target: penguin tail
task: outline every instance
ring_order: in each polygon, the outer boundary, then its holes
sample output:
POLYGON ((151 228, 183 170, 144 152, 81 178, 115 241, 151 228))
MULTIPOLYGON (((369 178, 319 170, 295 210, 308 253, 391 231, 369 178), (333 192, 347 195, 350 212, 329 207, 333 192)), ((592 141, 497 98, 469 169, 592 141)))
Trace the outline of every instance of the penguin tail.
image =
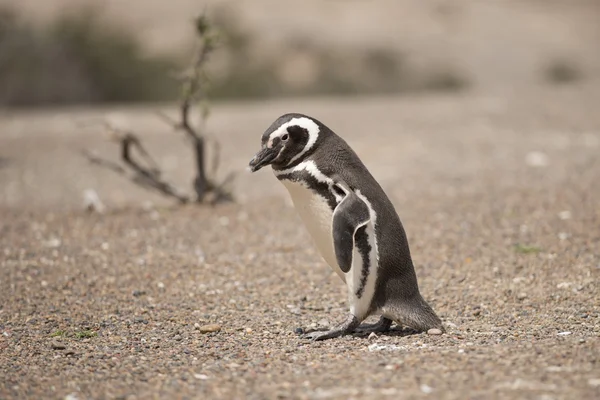
POLYGON ((414 298, 407 301, 397 302, 389 307, 390 313, 393 317, 392 319, 397 323, 401 325, 415 330, 419 332, 427 331, 430 329, 439 329, 443 332, 445 332, 441 319, 437 315, 428 303, 419 295, 414 298))

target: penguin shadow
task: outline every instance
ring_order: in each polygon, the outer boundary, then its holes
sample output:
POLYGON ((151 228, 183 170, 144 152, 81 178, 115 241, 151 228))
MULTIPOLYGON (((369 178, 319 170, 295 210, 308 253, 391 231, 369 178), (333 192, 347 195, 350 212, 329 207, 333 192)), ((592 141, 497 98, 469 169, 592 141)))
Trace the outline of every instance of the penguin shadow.
MULTIPOLYGON (((395 326, 384 332, 375 332, 378 336, 401 337, 412 336, 419 335, 423 333, 410 328, 406 328, 401 326, 395 326)), ((356 337, 368 337, 372 332, 355 332, 356 337)))
MULTIPOLYGON (((362 331, 358 330, 346 335, 352 337, 368 339, 371 334, 374 333, 379 337, 383 336, 392 337, 406 337, 418 335, 422 334, 423 332, 404 327, 399 326, 395 326, 384 332, 377 331, 373 332, 368 330, 362 331)), ((328 330, 323 328, 324 329, 312 329, 303 330, 295 332, 300 336, 310 333, 315 332, 324 332, 328 330)))
MULTIPOLYGON (((422 332, 408 328, 399 326, 395 326, 384 332, 375 332, 377 336, 398 337, 407 337, 416 335, 420 335, 422 332)), ((372 331, 357 331, 352 334, 352 336, 360 338, 367 338, 371 335, 372 331)))

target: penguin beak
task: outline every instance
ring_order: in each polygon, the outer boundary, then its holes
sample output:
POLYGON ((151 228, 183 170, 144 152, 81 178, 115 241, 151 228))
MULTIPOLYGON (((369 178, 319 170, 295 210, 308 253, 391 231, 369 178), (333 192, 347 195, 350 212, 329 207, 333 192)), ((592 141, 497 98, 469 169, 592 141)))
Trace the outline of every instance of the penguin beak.
POLYGON ((255 155, 249 163, 249 168, 250 172, 255 172, 265 166, 269 165, 279 154, 279 150, 276 145, 272 148, 264 147, 255 155))

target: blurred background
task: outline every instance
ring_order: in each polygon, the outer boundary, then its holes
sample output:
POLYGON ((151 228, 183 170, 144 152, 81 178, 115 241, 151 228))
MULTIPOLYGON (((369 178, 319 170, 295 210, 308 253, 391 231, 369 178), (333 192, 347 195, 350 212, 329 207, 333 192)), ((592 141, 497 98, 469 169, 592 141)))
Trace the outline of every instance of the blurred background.
POLYGON ((178 95, 174 74, 187 58, 193 38, 192 17, 205 9, 223 33, 224 47, 213 57, 211 95, 216 99, 261 99, 282 96, 331 95, 353 95, 380 93, 412 93, 422 91, 459 91, 467 89, 514 88, 530 84, 559 84, 600 77, 600 2, 596 0, 534 0, 488 1, 458 0, 449 1, 393 0, 367 1, 308 0, 301 2, 283 2, 274 0, 239 1, 153 0, 0 0, 0 105, 7 107, 45 106, 115 102, 141 102, 171 100, 178 95))
MULTIPOLYGON (((431 182, 438 173, 441 184, 453 186, 448 174, 475 183, 483 168, 495 168, 491 156, 504 168, 522 160, 526 152, 547 148, 553 131, 567 144, 577 134, 587 135, 584 143, 597 143, 597 103, 600 85, 600 0, 455 0, 451 1, 395 0, 306 0, 302 2, 200 0, 0 0, 0 205, 19 208, 80 206, 83 192, 92 188, 107 204, 166 200, 90 163, 80 154, 84 151, 119 163, 119 148, 89 122, 105 121, 138 134, 162 169, 164 179, 187 191, 194 176, 193 154, 181 133, 174 133, 156 114, 159 109, 176 118, 182 70, 189 64, 197 38, 193 20, 204 11, 220 32, 221 44, 208 63, 211 112, 207 128, 221 142, 221 175, 242 172, 259 144, 259 136, 279 114, 292 111, 306 113, 324 121, 351 143, 383 184, 420 187, 424 179, 431 182)), ((270 173, 237 179, 234 192, 240 201, 275 193, 287 197, 282 188, 272 183, 270 173)), ((502 169, 506 180, 515 180, 502 169)))

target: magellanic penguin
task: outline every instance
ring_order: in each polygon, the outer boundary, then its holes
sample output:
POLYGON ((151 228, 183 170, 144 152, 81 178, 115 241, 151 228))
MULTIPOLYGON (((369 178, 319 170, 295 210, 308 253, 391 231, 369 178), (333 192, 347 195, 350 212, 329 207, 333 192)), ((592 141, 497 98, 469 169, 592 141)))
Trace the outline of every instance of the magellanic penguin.
POLYGON ((333 330, 307 333, 304 337, 315 340, 329 339, 357 331, 383 332, 390 329, 392 322, 420 331, 436 328, 444 332, 441 320, 421 296, 404 228, 391 202, 378 183, 348 144, 320 121, 304 114, 290 113, 278 118, 262 135, 262 148, 249 162, 249 171, 254 172, 270 164, 275 175, 288 190, 293 203, 323 258, 346 284, 350 309, 349 317, 333 330), (359 326, 369 315, 381 315, 377 324, 359 326))

